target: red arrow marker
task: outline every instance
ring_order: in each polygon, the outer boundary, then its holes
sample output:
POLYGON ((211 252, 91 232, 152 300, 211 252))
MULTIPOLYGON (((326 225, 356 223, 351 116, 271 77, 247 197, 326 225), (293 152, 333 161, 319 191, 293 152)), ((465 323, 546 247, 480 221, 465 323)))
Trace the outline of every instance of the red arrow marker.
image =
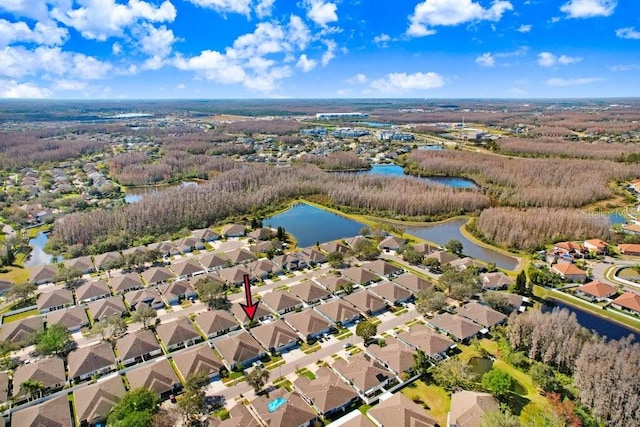
POLYGON ((247 304, 240 304, 242 308, 247 316, 252 321, 255 315, 256 311, 259 301, 252 303, 252 299, 250 285, 249 276, 245 274, 243 277, 244 281, 245 292, 247 304))

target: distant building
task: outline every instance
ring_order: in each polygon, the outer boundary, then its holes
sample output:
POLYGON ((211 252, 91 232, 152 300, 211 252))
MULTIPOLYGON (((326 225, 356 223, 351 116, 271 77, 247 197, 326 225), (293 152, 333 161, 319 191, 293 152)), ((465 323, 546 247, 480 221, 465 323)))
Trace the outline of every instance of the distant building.
POLYGON ((301 136, 302 135, 317 136, 323 136, 327 134, 327 130, 325 128, 317 127, 316 128, 308 129, 304 129, 300 131, 301 136))
POLYGON ((394 131, 382 131, 377 133, 377 138, 382 141, 412 141, 415 139, 413 134, 394 131))
POLYGON ((332 132, 332 136, 337 137, 355 138, 365 136, 370 134, 369 130, 364 129, 346 128, 338 128, 332 132))
POLYGON ((326 120, 346 118, 366 118, 370 116, 366 113, 354 112, 349 112, 345 113, 316 113, 316 119, 321 120, 326 120))

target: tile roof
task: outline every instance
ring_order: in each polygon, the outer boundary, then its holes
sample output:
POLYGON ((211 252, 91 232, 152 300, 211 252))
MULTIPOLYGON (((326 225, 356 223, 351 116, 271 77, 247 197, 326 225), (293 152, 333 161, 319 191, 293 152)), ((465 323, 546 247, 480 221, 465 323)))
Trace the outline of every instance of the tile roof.
POLYGON ((176 276, 168 268, 164 267, 152 267, 142 273, 142 276, 147 283, 151 285, 174 278, 176 276))
POLYGON ((402 268, 395 266, 384 260, 380 259, 377 260, 364 262, 363 267, 377 274, 384 276, 397 273, 402 272, 402 268))
POLYGON ((161 303, 165 304, 164 303, 159 293, 155 289, 151 288, 144 288, 142 289, 130 291, 124 294, 124 298, 131 307, 135 307, 142 302, 150 306, 161 303))
POLYGON ((7 341, 14 343, 19 343, 29 341, 35 333, 42 331, 44 328, 44 322, 42 316, 33 316, 30 317, 3 324, 0 330, 0 340, 7 341))
POLYGON ((93 319, 98 320, 107 317, 116 316, 120 316, 127 311, 121 296, 114 296, 88 303, 87 307, 93 319))
POLYGON ((380 361, 386 364, 397 373, 408 371, 413 367, 414 360, 412 355, 416 352, 406 344, 392 337, 387 337, 385 340, 385 346, 381 347, 376 343, 368 346, 366 352, 373 356, 380 361))
POLYGON ((640 296, 632 292, 627 292, 613 300, 613 303, 634 311, 640 312, 640 296))
POLYGON ((378 312, 386 308, 386 303, 383 299, 367 290, 364 291, 356 292, 350 294, 343 297, 344 300, 347 301, 363 312, 368 314, 378 312))
POLYGON ((381 426, 391 426, 434 427, 438 425, 436 420, 430 417, 422 406, 412 401, 402 393, 399 392, 394 394, 389 398, 377 404, 368 411, 369 416, 375 419, 381 426))
POLYGON ((180 382, 174 370, 167 359, 161 359, 145 365, 141 367, 132 369, 126 373, 131 389, 142 387, 146 388, 156 393, 161 394, 166 393, 171 391, 180 384, 180 382))
POLYGON ((343 275, 354 281, 359 284, 364 284, 381 279, 377 275, 361 267, 350 267, 342 272, 343 275))
POLYGON ((190 276, 197 273, 204 271, 204 267, 194 260, 190 259, 190 260, 176 262, 171 264, 171 268, 177 276, 190 276))
POLYGON ((434 285, 428 280, 418 276, 411 273, 406 273, 394 278, 393 281, 408 289, 413 293, 417 293, 422 290, 427 289, 431 289, 434 285))
POLYGON ((386 281, 382 283, 371 287, 368 290, 374 293, 388 301, 393 304, 399 301, 405 301, 412 296, 411 292, 400 286, 393 283, 393 282, 386 281))
POLYGON ((86 347, 82 347, 69 353, 67 360, 69 375, 70 379, 78 377, 101 369, 115 364, 115 357, 110 343, 106 342, 102 342, 98 344, 86 347))
POLYGON ((577 288, 577 290, 586 294, 591 295, 598 298, 605 298, 610 296, 616 293, 617 289, 610 285, 594 280, 577 288))
POLYGON ((296 306, 301 306, 303 303, 292 294, 286 291, 281 291, 276 290, 267 293, 262 296, 262 301, 270 307, 277 312, 290 309, 296 306))
POLYGON ((429 323, 434 325, 439 328, 454 335, 457 339, 462 340, 466 339, 478 333, 482 328, 466 318, 448 313, 443 313, 445 314, 438 315, 429 320, 429 323))

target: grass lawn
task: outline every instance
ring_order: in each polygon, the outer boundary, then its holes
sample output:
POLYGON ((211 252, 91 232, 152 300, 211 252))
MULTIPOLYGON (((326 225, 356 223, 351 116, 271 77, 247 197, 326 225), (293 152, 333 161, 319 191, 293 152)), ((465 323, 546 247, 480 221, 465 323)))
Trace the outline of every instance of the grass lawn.
POLYGON ((3 317, 3 324, 9 323, 15 321, 39 314, 39 310, 38 309, 34 309, 25 312, 12 315, 3 317))
POLYGON ((428 385, 421 380, 419 380, 403 388, 401 392, 410 399, 418 399, 422 402, 421 404, 426 405, 429 415, 438 421, 438 424, 442 426, 446 425, 447 415, 450 408, 450 396, 443 388, 433 385, 428 385))
POLYGON ((352 332, 347 330, 348 331, 344 333, 337 336, 335 337, 339 340, 343 340, 349 337, 353 336, 353 334, 352 332))
POLYGON ((321 345, 319 344, 315 344, 311 346, 310 346, 306 343, 304 343, 300 348, 305 354, 309 354, 319 350, 321 349, 321 345))
POLYGON ((305 376, 310 379, 308 380, 314 381, 312 380, 316 379, 316 375, 312 372, 310 371, 306 368, 302 368, 295 372, 299 375, 301 376, 305 376))
POLYGON ((29 272, 26 268, 12 267, 7 267, 8 272, 0 274, 0 279, 8 281, 15 283, 23 283, 28 282, 29 278, 29 272))

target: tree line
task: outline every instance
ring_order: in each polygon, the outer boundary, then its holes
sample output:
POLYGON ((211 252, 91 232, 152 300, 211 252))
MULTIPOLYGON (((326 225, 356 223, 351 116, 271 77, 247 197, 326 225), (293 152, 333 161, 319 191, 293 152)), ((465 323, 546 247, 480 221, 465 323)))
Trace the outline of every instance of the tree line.
POLYGON ((561 138, 506 138, 498 140, 497 144, 501 152, 527 157, 559 157, 593 159, 602 159, 618 161, 627 161, 629 154, 640 154, 640 145, 631 143, 608 143, 600 141, 590 142, 571 141, 561 138))

